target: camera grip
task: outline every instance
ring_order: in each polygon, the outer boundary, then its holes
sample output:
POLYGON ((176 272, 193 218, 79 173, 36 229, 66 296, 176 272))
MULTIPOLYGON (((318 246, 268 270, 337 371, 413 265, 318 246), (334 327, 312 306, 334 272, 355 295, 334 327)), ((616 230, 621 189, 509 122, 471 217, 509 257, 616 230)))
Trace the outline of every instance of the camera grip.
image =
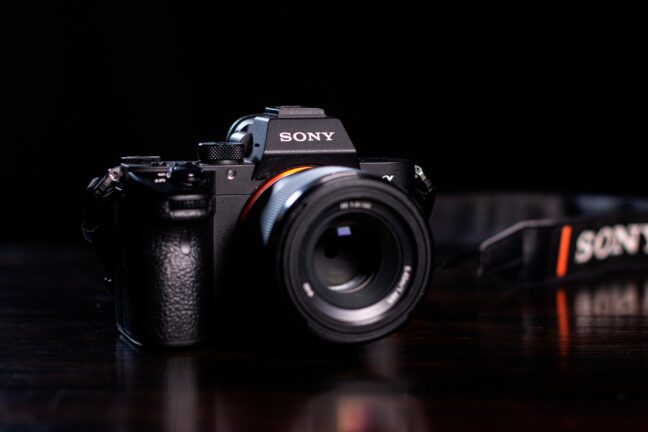
POLYGON ((212 301, 212 231, 210 218, 203 217, 192 220, 177 220, 148 216, 151 212, 143 211, 140 205, 135 204, 122 209, 121 238, 122 251, 116 283, 117 321, 120 331, 136 343, 144 345, 182 346, 194 344, 204 339, 209 324, 207 311, 212 301))

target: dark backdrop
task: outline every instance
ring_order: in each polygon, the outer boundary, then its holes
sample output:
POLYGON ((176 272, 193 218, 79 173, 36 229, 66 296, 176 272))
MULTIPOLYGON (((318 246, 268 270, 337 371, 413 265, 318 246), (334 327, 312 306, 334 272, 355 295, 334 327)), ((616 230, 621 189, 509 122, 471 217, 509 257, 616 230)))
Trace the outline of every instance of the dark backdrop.
POLYGON ((5 241, 64 239, 79 241, 79 195, 87 182, 127 154, 159 154, 168 159, 193 157, 197 141, 222 139, 231 120, 274 104, 317 105, 343 120, 362 155, 403 155, 423 163, 442 191, 507 189, 645 193, 643 149, 646 141, 646 68, 642 65, 647 47, 638 31, 642 21, 632 10, 587 8, 568 10, 547 7, 422 9, 400 3, 375 4, 349 9, 322 2, 313 7, 276 6, 259 7, 240 2, 238 7, 208 6, 83 1, 58 5, 28 6, 4 15, 4 69, 9 71, 4 90, 8 124, 2 131, 2 220, 0 238, 5 241))

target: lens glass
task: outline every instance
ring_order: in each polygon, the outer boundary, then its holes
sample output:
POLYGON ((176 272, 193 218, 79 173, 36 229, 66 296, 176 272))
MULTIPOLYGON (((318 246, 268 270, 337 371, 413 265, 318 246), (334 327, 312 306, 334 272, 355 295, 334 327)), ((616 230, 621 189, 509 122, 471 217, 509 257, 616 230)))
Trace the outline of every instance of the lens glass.
POLYGON ((333 291, 345 293, 354 292, 366 286, 375 275, 381 264, 381 238, 383 234, 376 221, 371 219, 364 221, 356 217, 354 221, 346 217, 333 222, 324 231, 317 241, 313 256, 313 266, 320 281, 325 287, 333 291))
POLYGON ((333 207, 331 215, 314 224, 309 241, 303 251, 303 267, 307 278, 313 282, 312 287, 320 297, 335 307, 353 309, 366 307, 383 299, 394 286, 402 268, 402 247, 407 235, 400 226, 374 213, 357 210, 340 212, 333 207))

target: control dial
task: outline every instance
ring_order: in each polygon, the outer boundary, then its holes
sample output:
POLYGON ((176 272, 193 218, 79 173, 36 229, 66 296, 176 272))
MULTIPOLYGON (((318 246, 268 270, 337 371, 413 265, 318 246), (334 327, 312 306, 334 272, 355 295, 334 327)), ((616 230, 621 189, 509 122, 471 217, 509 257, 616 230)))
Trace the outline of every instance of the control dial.
POLYGON ((198 156, 201 162, 208 164, 220 164, 241 162, 245 155, 245 145, 241 143, 231 142, 207 142, 198 144, 198 156))

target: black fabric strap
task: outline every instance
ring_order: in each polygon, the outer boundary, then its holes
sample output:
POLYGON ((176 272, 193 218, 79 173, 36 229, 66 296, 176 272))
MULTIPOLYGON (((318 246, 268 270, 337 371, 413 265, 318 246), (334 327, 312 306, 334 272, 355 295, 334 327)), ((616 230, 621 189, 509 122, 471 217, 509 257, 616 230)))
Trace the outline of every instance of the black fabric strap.
POLYGON ((480 276, 524 282, 560 281, 591 276, 608 272, 648 268, 648 201, 642 198, 594 195, 491 194, 463 194, 439 197, 432 220, 438 248, 448 256, 456 253, 477 255, 477 271, 480 276))

